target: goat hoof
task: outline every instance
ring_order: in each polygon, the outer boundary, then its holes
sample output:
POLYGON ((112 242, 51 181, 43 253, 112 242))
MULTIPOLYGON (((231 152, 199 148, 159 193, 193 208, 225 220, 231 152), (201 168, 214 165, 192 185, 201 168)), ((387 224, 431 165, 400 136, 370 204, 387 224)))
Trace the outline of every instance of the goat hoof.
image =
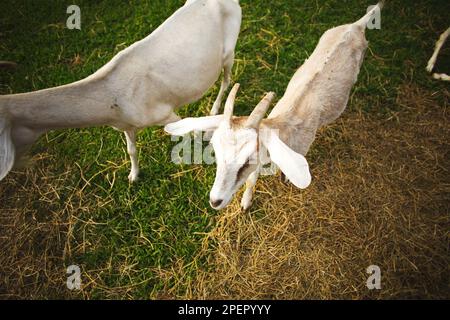
POLYGON ((280 181, 285 185, 288 185, 289 184, 289 180, 287 178, 284 173, 281 173, 280 177, 280 181))
POLYGON ((247 212, 250 208, 252 204, 252 203, 251 199, 250 201, 244 201, 244 198, 241 202, 241 211, 243 212, 247 212))
POLYGON ((128 177, 129 182, 132 183, 136 182, 138 179, 138 174, 132 173, 130 173, 128 177))

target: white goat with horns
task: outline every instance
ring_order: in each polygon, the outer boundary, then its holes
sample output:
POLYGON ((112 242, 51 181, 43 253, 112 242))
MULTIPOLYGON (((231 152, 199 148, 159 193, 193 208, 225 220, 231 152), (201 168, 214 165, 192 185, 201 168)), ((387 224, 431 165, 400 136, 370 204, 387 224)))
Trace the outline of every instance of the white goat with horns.
POLYGON ((211 142, 215 151, 217 170, 215 181, 210 194, 210 203, 212 207, 219 210, 227 206, 236 191, 247 181, 246 189, 240 205, 246 210, 251 206, 254 188, 262 166, 272 160, 293 184, 299 188, 305 188, 310 184, 311 178, 307 161, 304 157, 307 153, 315 137, 317 129, 335 120, 345 109, 351 89, 356 81, 368 43, 365 38, 365 27, 382 4, 380 3, 355 23, 336 27, 325 32, 311 56, 299 69, 290 82, 285 94, 273 109, 268 118, 264 119, 265 114, 275 94, 269 92, 256 107, 249 117, 232 117, 234 102, 239 85, 233 87, 226 102, 224 115, 198 118, 188 118, 165 126, 166 132, 175 135, 182 135, 194 130, 215 130, 211 142), (270 159, 263 156, 269 151, 270 159))
POLYGON ((229 85, 234 58, 234 52, 241 24, 241 10, 238 0, 188 0, 183 7, 178 10, 151 34, 120 52, 108 63, 92 75, 80 81, 59 87, 29 93, 0 96, 0 181, 11 170, 16 160, 44 132, 54 129, 109 125, 125 133, 132 167, 129 179, 134 182, 137 178, 139 170, 135 142, 137 130, 153 125, 163 125, 181 119, 173 112, 176 108, 198 100, 215 83, 223 69, 224 73, 220 91, 211 111, 213 115, 218 113, 223 95, 229 85))

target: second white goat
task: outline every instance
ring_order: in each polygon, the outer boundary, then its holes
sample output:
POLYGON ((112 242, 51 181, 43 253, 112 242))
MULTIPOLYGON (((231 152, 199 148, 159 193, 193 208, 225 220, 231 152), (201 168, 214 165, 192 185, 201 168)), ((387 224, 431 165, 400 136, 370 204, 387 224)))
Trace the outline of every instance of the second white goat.
POLYGON ((224 115, 212 117, 188 118, 165 126, 165 130, 172 135, 182 135, 194 130, 215 130, 211 142, 215 152, 217 167, 216 178, 210 194, 210 203, 212 207, 219 210, 227 206, 238 189, 247 181, 246 189, 241 202, 242 209, 248 209, 252 202, 253 190, 263 165, 271 161, 275 163, 290 181, 299 188, 305 188, 311 183, 311 177, 305 156, 315 138, 317 129, 335 120, 345 109, 351 89, 356 82, 368 43, 365 37, 366 26, 377 10, 381 10, 381 2, 357 22, 330 29, 323 34, 315 50, 306 62, 300 67, 291 80, 284 95, 273 109, 267 119, 263 119, 275 94, 270 93, 257 105, 249 117, 233 117, 233 107, 238 85, 232 89, 226 102, 224 115), (266 155, 266 150, 270 155, 270 159, 266 155))

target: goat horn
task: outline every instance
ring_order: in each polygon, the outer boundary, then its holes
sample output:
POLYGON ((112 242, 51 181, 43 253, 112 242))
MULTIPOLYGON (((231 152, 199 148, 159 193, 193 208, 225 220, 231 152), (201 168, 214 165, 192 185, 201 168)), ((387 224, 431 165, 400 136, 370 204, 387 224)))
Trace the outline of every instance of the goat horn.
POLYGON ((248 127, 254 128, 258 128, 260 123, 264 117, 266 112, 275 96, 275 92, 270 92, 265 95, 265 96, 258 104, 248 118, 245 124, 248 127))
POLYGON ((224 112, 224 119, 230 123, 231 125, 231 119, 233 115, 234 105, 236 97, 237 91, 239 90, 240 84, 238 83, 236 83, 231 90, 229 94, 225 105, 224 112))

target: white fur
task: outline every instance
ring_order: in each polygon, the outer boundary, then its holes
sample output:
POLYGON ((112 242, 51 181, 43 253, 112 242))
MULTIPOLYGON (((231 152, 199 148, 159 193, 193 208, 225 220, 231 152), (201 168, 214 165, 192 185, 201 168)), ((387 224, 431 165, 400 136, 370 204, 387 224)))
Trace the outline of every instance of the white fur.
MULTIPOLYGON (((54 129, 108 125, 126 133, 127 147, 132 163, 132 168, 129 178, 132 181, 136 180, 139 172, 135 142, 137 131, 143 128, 154 125, 162 125, 179 120, 173 109, 198 100, 214 84, 223 69, 224 78, 212 111, 213 114, 218 112, 222 97, 229 84, 234 57, 234 51, 241 23, 241 8, 236 0, 190 0, 170 17, 150 35, 120 52, 108 63, 92 75, 80 81, 59 87, 29 93, 0 96, 0 114, 8 114, 2 121, 11 121, 11 138, 8 133, 3 135, 0 148, 9 150, 10 138, 20 153, 46 131, 54 129)), ((11 153, 8 153, 8 165, 2 168, 1 179, 10 168, 11 153)))

